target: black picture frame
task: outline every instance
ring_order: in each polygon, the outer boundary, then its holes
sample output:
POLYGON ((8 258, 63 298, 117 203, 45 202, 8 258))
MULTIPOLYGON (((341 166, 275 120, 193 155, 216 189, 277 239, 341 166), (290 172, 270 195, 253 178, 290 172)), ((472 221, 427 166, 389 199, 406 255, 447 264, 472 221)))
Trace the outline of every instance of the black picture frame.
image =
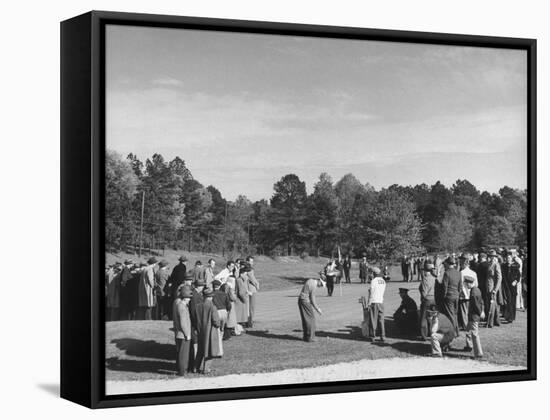
POLYGON ((532 380, 536 379, 536 113, 536 40, 511 38, 295 24, 95 11, 61 22, 61 397, 91 408, 159 404, 345 392, 532 380), (102 283, 102 270, 105 260, 103 218, 104 194, 105 122, 105 28, 107 24, 159 27, 319 37, 485 47, 526 50, 527 54, 528 162, 528 222, 531 281, 529 291, 527 370, 523 371, 450 375, 276 386, 109 396, 105 396, 104 291, 102 283))

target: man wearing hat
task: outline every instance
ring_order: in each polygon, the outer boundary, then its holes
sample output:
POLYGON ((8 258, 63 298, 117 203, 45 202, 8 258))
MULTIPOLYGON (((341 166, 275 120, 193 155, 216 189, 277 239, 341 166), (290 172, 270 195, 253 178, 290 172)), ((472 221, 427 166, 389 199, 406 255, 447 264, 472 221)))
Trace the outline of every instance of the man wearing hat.
POLYGON ((182 376, 189 370, 189 362, 191 358, 191 338, 192 330, 189 309, 189 304, 192 293, 189 287, 182 284, 176 291, 177 295, 173 305, 173 326, 175 335, 176 349, 176 367, 179 375, 182 376))
POLYGON ((167 299, 165 292, 166 285, 169 277, 168 268, 168 262, 163 259, 159 264, 159 269, 155 275, 155 296, 156 300, 155 313, 155 319, 162 320, 165 315, 167 319, 170 319, 169 313, 171 312, 170 303, 171 305, 170 299, 167 299))
POLYGON ((169 306, 172 306, 172 302, 174 301, 177 296, 177 290, 181 284, 183 284, 185 280, 187 272, 186 261, 187 263, 187 259, 183 254, 178 258, 179 264, 175 265, 165 287, 165 295, 169 306))
POLYGON ((210 258, 208 261, 204 274, 205 278, 205 282, 207 287, 211 285, 214 279, 214 270, 216 263, 214 259, 210 258))
POLYGON ((447 316, 437 311, 434 306, 427 311, 427 317, 431 335, 430 334, 431 350, 431 355, 437 357, 442 357, 442 350, 445 351, 456 336, 456 328, 447 316))
POLYGON ((225 326, 227 322, 228 318, 228 314, 231 308, 231 301, 228 293, 220 290, 221 285, 221 281, 217 280, 213 280, 211 284, 213 291, 213 297, 212 301, 218 312, 220 323, 220 340, 224 337, 228 337, 228 335, 224 334, 225 330, 225 326))
POLYGON ((462 288, 462 282, 460 273, 456 268, 456 261, 454 257, 450 256, 445 261, 445 272, 443 276, 443 306, 442 311, 449 319, 452 323, 455 329, 456 335, 457 337, 459 335, 457 315, 459 297, 460 291, 462 288))
POLYGON ((157 259, 153 256, 148 259, 147 263, 141 272, 140 281, 138 291, 138 298, 139 314, 138 319, 145 320, 152 320, 152 309, 155 305, 154 286, 155 288, 155 269, 158 263, 157 259))
POLYGON ((254 259, 251 255, 246 257, 246 262, 249 266, 250 270, 248 273, 249 311, 249 314, 247 326, 250 328, 252 328, 254 324, 255 308, 256 310, 257 293, 259 292, 260 286, 259 282, 255 276, 254 263, 254 259))
POLYGON ((109 268, 106 273, 105 279, 106 283, 106 303, 107 308, 106 321, 117 321, 119 318, 120 294, 120 286, 122 266, 121 262, 117 262, 114 266, 109 268))
POLYGON ((193 282, 195 282, 200 279, 201 280, 205 282, 205 268, 200 260, 197 260, 193 269, 192 268, 193 278, 193 282))
MULTIPOLYGON (((203 293, 203 303, 195 307, 195 326, 197 333, 197 350, 195 358, 195 370, 200 373, 208 373, 207 365, 207 361, 215 357, 221 357, 223 354, 223 349, 220 347, 222 342, 219 336, 219 318, 217 310, 212 301, 213 297, 213 290, 210 288, 204 288, 203 293)), ((200 282, 205 280, 196 280, 200 282)))
POLYGON ((458 315, 458 319, 459 329, 466 330, 468 323, 468 308, 470 297, 470 289, 466 286, 465 281, 467 279, 472 279, 473 284, 477 289, 478 285, 478 281, 476 272, 469 268, 471 257, 469 253, 464 253, 459 257, 460 265, 460 270, 462 285, 459 296, 458 315))
POLYGON ((137 283, 131 281, 133 277, 132 270, 135 263, 130 259, 126 259, 122 268, 120 280, 120 313, 119 315, 121 320, 130 320, 135 318, 135 310, 137 306, 137 283))
POLYGON ((475 271, 477 276, 478 282, 478 287, 480 290, 483 298, 484 306, 488 311, 490 299, 487 298, 489 294, 487 288, 487 277, 490 264, 487 260, 487 254, 482 251, 479 253, 478 262, 475 271))
MULTIPOLYGON (((194 284, 192 291, 192 296, 189 304, 189 308, 192 328, 191 343, 192 348, 191 353, 193 357, 189 367, 190 371, 196 372, 197 366, 195 362, 198 350, 198 344, 199 340, 198 331, 199 318, 201 317, 202 305, 204 301, 203 292, 205 284, 203 280, 199 279, 194 284)), ((187 273, 187 278, 191 278, 193 273, 187 273)))
POLYGON ((489 308, 487 316, 487 327, 491 328, 494 326, 500 326, 500 321, 499 317, 500 307, 503 303, 501 291, 502 281, 502 274, 500 265, 498 261, 498 255, 495 250, 491 250, 488 255, 489 261, 489 265, 487 271, 487 297, 488 303, 487 307, 489 308))
POLYGON ((361 262, 359 264, 359 274, 360 282, 361 284, 365 284, 367 280, 368 270, 368 266, 367 259, 366 255, 363 255, 361 262))
POLYGON ((248 275, 251 269, 250 265, 243 261, 240 265, 239 270, 239 274, 235 281, 235 288, 236 300, 233 307, 236 314, 237 323, 247 327, 249 319, 249 279, 248 275))
POLYGON ((479 321, 484 318, 483 301, 481 292, 476 285, 476 279, 472 276, 465 276, 463 277, 466 289, 468 289, 469 300, 467 317, 468 321, 466 328, 466 344, 465 351, 470 351, 474 350, 474 357, 479 358, 483 356, 483 352, 479 335, 479 321))
POLYGON ((408 335, 412 335, 416 337, 418 328, 418 309, 414 300, 408 295, 409 289, 405 288, 399 288, 399 294, 401 298, 401 304, 393 315, 393 319, 397 327, 401 332, 403 334, 408 335))
POLYGON ((385 341, 384 309, 383 301, 386 284, 385 280, 381 276, 381 271, 379 267, 373 267, 372 270, 374 277, 371 282, 369 290, 368 303, 370 320, 369 337, 370 340, 374 340, 378 331, 379 333, 381 342, 385 341))
POLYGON ((428 326, 427 314, 428 308, 435 306, 435 286, 436 280, 435 265, 429 261, 427 259, 423 268, 424 274, 419 286, 419 290, 421 298, 420 315, 420 333, 423 339, 426 340, 431 336, 428 326))

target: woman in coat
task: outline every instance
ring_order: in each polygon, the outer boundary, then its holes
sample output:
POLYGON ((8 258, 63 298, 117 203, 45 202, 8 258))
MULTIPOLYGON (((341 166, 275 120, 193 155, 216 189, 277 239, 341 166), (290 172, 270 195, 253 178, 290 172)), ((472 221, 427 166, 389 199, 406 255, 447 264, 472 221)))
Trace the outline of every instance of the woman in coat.
POLYGON ((248 273, 251 269, 246 265, 242 265, 239 270, 239 275, 236 279, 235 288, 236 300, 234 303, 233 308, 235 311, 236 319, 237 323, 242 324, 248 324, 249 308, 248 273))

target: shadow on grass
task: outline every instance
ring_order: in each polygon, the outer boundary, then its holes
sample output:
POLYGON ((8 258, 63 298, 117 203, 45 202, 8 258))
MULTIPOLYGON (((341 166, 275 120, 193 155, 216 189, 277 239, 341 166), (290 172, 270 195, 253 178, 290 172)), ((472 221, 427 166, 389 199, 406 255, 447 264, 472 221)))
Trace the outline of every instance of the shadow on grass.
MULTIPOLYGON (((288 334, 279 334, 269 333, 268 331, 252 330, 248 330, 246 334, 252 336, 263 338, 276 339, 286 340, 299 341, 303 341, 302 338, 288 334)), ((292 331, 297 331, 301 332, 301 330, 294 330, 292 331)))
POLYGON ((131 338, 124 338, 120 339, 114 339, 110 342, 115 344, 117 348, 124 351, 128 355, 137 357, 170 360, 174 359, 176 351, 175 344, 162 344, 152 340, 142 340, 131 338))
POLYGON ((176 369, 175 362, 156 361, 146 360, 136 360, 120 359, 116 357, 112 357, 107 359, 106 360, 106 368, 113 371, 117 371, 141 373, 158 373, 163 374, 172 373, 176 374, 176 369))

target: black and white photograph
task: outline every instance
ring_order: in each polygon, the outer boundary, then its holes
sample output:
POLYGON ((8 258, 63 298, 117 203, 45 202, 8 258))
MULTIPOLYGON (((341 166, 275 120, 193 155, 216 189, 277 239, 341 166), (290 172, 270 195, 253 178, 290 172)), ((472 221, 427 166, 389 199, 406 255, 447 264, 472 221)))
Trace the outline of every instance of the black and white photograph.
POLYGON ((528 53, 525 49, 262 33, 112 24, 105 25, 104 315, 105 391, 106 396, 305 384, 528 371, 529 292, 535 280, 529 271, 528 53))

